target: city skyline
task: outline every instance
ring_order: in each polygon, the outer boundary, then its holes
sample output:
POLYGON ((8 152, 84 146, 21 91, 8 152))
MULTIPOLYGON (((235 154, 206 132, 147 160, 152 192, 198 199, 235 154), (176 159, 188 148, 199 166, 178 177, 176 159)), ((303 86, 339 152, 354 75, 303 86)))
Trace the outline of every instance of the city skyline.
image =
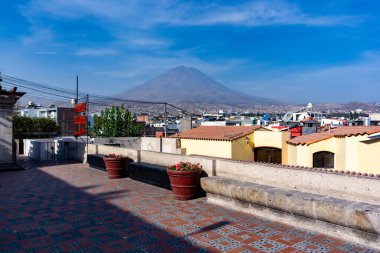
POLYGON ((48 1, 32 0, 2 3, 0 29, 4 37, 0 42, 2 59, 1 70, 4 74, 67 88, 75 88, 75 76, 79 75, 81 89, 101 94, 112 95, 137 86, 171 68, 181 65, 196 67, 227 87, 255 96, 286 100, 290 102, 346 102, 350 101, 379 102, 377 95, 380 91, 378 66, 380 61, 379 19, 376 15, 380 6, 377 1, 320 1, 306 4, 301 1, 243 1, 232 4, 225 1, 212 2, 202 1, 192 2, 170 1, 113 1, 109 2, 80 0, 68 2, 59 0, 48 1))

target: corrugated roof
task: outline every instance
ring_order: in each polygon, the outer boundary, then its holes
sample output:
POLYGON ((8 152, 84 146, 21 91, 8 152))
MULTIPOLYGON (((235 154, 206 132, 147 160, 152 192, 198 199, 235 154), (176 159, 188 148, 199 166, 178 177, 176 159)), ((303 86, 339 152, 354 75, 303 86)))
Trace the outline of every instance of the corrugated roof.
POLYGON ((288 141, 289 144, 298 145, 308 145, 324 140, 334 137, 346 137, 362 135, 367 135, 376 133, 380 132, 380 126, 341 126, 339 127, 333 128, 324 132, 310 134, 297 137, 288 141))
POLYGON ((200 126, 200 127, 186 131, 172 137, 176 138, 189 139, 199 139, 220 140, 225 140, 230 141, 235 140, 252 133, 256 130, 262 126, 200 126))

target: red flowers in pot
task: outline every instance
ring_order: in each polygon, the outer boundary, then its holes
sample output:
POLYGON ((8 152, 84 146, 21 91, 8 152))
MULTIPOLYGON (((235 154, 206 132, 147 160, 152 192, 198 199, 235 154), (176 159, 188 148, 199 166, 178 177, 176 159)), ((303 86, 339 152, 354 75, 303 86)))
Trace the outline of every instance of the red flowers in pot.
POLYGON ((202 171, 202 167, 199 163, 195 164, 188 162, 181 162, 167 167, 167 171, 174 196, 175 199, 182 200, 188 200, 194 197, 197 187, 199 183, 199 178, 202 171))

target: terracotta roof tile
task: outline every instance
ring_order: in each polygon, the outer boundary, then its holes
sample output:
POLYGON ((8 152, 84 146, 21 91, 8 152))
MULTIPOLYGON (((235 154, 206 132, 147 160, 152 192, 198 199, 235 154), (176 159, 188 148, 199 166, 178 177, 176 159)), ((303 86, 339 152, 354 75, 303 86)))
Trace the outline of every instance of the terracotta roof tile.
POLYGON ((221 140, 225 140, 230 141, 238 139, 251 133, 262 127, 259 126, 200 126, 200 127, 186 131, 171 137, 175 138, 192 139, 200 139, 221 140))
POLYGON ((298 145, 308 145, 324 140, 334 137, 346 137, 362 135, 368 134, 368 135, 380 132, 380 126, 340 126, 342 127, 331 128, 331 129, 324 132, 310 134, 297 137, 288 141, 289 144, 298 145))
POLYGON ((334 136, 338 137, 351 136, 363 135, 367 134, 368 135, 380 132, 380 126, 350 126, 352 127, 346 126, 347 127, 341 126, 343 127, 337 127, 333 129, 332 130, 334 134, 334 136))

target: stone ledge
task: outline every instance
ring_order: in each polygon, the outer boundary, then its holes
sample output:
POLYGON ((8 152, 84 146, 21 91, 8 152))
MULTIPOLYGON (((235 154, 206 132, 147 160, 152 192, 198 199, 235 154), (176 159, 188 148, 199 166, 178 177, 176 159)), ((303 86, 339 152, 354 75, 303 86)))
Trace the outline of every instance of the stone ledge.
POLYGON ((346 227, 353 229, 380 235, 380 205, 358 202, 326 196, 279 188, 220 177, 201 178, 201 186, 206 193, 217 195, 277 210, 291 214, 322 221, 346 227))
POLYGON ((257 205, 218 195, 207 193, 207 201, 213 204, 243 212, 265 219, 271 222, 276 222, 288 224, 295 227, 312 231, 322 234, 325 234, 338 239, 360 244, 364 246, 369 246, 374 248, 380 250, 380 235, 375 234, 342 226, 327 222, 292 214, 267 207, 257 205))

